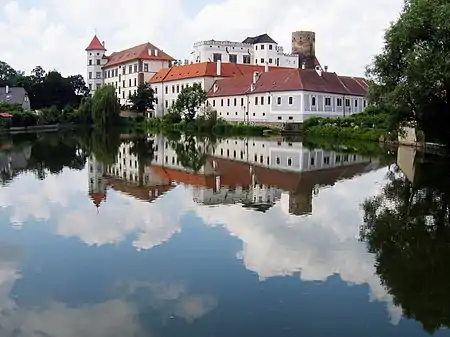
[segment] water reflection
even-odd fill
[[[0,299],[3,315],[2,334],[9,336],[173,336],[183,334],[202,336],[251,335],[266,336],[281,335],[296,336],[303,331],[312,336],[326,336],[337,333],[348,336],[420,336],[425,334],[415,320],[423,324],[428,331],[447,325],[447,280],[445,272],[447,234],[437,234],[427,228],[426,237],[422,232],[426,222],[416,220],[414,231],[394,225],[399,218],[387,219],[383,215],[384,199],[407,200],[392,193],[392,183],[400,179],[399,195],[404,196],[408,180],[400,173],[388,174],[384,158],[371,158],[354,153],[307,149],[302,143],[262,139],[215,139],[153,135],[143,137],[115,134],[106,136],[92,132],[66,136],[42,135],[26,140],[11,139],[5,142],[0,159],[5,185],[0,191],[3,221],[0,253]],[[422,180],[422,166],[415,160],[405,160],[412,165],[408,172],[399,150],[399,165],[411,180],[413,205],[408,212],[410,218],[426,205],[428,212],[448,224],[448,213],[438,213],[447,190]],[[60,141],[68,153],[56,159]],[[435,171],[441,166],[432,161],[436,179],[446,173]],[[409,245],[412,254],[401,255]],[[358,207],[366,199],[365,208]],[[361,229],[363,215],[366,222]]]

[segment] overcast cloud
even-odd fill
[[[373,55],[381,50],[383,32],[397,16],[404,0],[282,0],[186,0],[130,0],[126,1],[88,0],[0,0],[0,59],[21,70],[29,71],[38,64],[47,69],[57,69],[64,74],[85,73],[85,49],[96,30],[100,39],[105,40],[109,53],[148,41],[156,45],[177,59],[188,59],[193,43],[199,40],[216,39],[242,40],[248,35],[255,35],[266,32],[289,52],[291,32],[295,30],[312,30],[316,32],[316,53],[322,64],[328,65],[330,70],[349,75],[363,75],[365,66],[370,63]]]

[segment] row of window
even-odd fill
[[[171,91],[174,95],[175,93],[179,94],[181,90],[183,90],[186,86],[186,88],[189,87],[189,84],[183,84],[179,85],[179,84],[177,85],[172,85],[171,87]],[[165,94],[168,94],[169,90],[169,86],[167,84],[165,87]],[[157,94],[157,87],[156,87],[152,89],[154,89],[154,93]],[[202,83],[200,82],[197,83],[201,86],[202,86]]]
[[[140,64],[136,63],[131,65],[125,66],[119,66],[119,68],[114,68],[116,69],[105,70],[105,78],[110,78],[119,76],[119,69],[120,67],[122,70],[122,75],[137,73],[138,71],[142,71],[142,64]],[[149,72],[149,65],[145,62],[143,65],[143,71],[145,72]]]
[[[228,54],[228,61],[231,63],[238,63],[238,55],[234,54]],[[222,58],[222,54],[220,53],[213,53],[213,60],[214,62],[223,61]],[[245,64],[249,64],[251,63],[251,59],[250,55],[242,55],[243,59],[242,63]]]

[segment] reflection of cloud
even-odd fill
[[[51,303],[46,309],[40,310],[34,310],[25,314],[20,330],[23,337],[39,336],[64,337],[77,337],[81,336],[100,337],[144,336],[143,332],[136,318],[138,314],[136,308],[121,300],[116,299],[86,307],[76,308],[72,308],[60,303]]]
[[[321,190],[313,202],[313,214],[308,217],[298,217],[287,214],[288,195],[284,195],[279,203],[265,214],[248,211],[237,205],[224,208],[212,208],[197,206],[195,211],[209,225],[224,225],[231,234],[243,241],[243,248],[239,255],[248,269],[257,273],[261,279],[277,276],[291,275],[300,271],[301,278],[306,281],[324,281],[334,274],[339,274],[344,281],[353,284],[369,284],[371,299],[387,302],[392,323],[398,323],[401,316],[401,309],[394,306],[391,299],[375,274],[374,257],[366,251],[365,244],[357,240],[362,216],[358,206],[364,198],[373,194],[379,187],[375,183],[383,178],[384,171],[380,170],[352,180],[337,183],[334,187]]]
[[[89,199],[78,208],[74,208],[69,212],[64,214],[59,218],[56,230],[58,234],[66,237],[75,236],[90,245],[102,245],[122,242],[129,235],[137,235],[132,245],[138,249],[149,249],[166,241],[181,229],[179,219],[183,212],[183,204],[186,199],[181,188],[176,188],[170,192],[170,197],[158,199],[152,203],[142,202],[124,194],[109,190],[108,200],[100,206],[99,215]]]

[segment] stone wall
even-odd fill
[[[294,54],[299,55],[299,67],[301,67],[302,63],[305,62],[305,68],[309,69],[313,69],[315,67],[314,63],[315,57],[315,32],[309,31],[297,31],[292,33],[292,41],[291,46],[292,48],[291,53]]]

